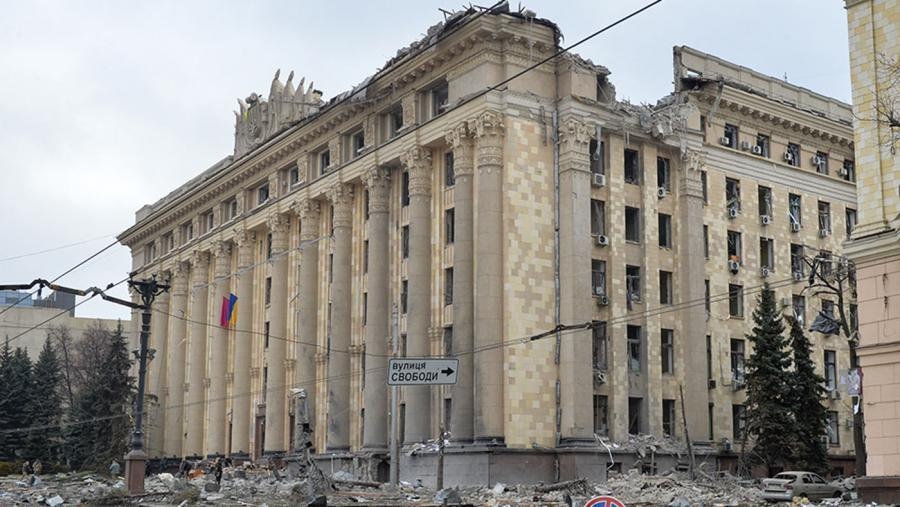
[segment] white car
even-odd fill
[[[827,498],[841,498],[844,492],[843,486],[834,482],[828,482],[815,473],[800,471],[788,471],[777,474],[774,478],[762,480],[763,491],[762,498],[768,501],[791,501],[795,497],[805,497],[811,500],[819,500]]]

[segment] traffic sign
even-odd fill
[[[403,358],[391,358],[389,364],[388,385],[451,385],[457,383],[458,359]]]

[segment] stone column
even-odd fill
[[[166,413],[164,435],[164,455],[169,456],[182,456],[182,441],[184,433],[183,420],[186,339],[187,296],[188,274],[188,265],[184,262],[175,262],[171,280],[171,293],[169,311],[172,315],[171,332],[168,337],[166,365],[166,382],[168,393],[164,407]]]
[[[331,346],[328,352],[328,415],[326,448],[330,452],[349,451],[350,441],[350,370],[351,296],[351,244],[353,188],[350,184],[337,184],[329,190],[329,197],[333,204],[333,226],[334,232],[333,275],[331,293],[332,304],[331,327]]]
[[[251,402],[251,383],[250,376],[252,345],[254,338],[252,332],[253,324],[252,320],[254,303],[253,294],[253,265],[256,234],[245,229],[237,229],[235,233],[235,242],[238,248],[238,272],[235,278],[237,286],[237,317],[234,341],[234,370],[232,421],[232,440],[231,453],[246,458],[250,452],[251,419],[254,409]]]
[[[429,331],[430,325],[431,289],[430,282],[431,250],[430,231],[431,213],[430,209],[431,199],[432,160],[430,150],[416,145],[401,156],[402,163],[406,166],[409,173],[409,223],[408,296],[407,351],[409,357],[424,357],[430,355]],[[411,386],[405,388],[406,413],[405,430],[405,443],[416,443],[429,439],[431,423],[430,396],[431,388],[427,386]]]
[[[705,153],[689,149],[684,155],[679,176],[679,241],[678,270],[675,283],[680,288],[676,295],[676,305],[704,299],[705,259],[703,251],[703,196],[701,172],[705,165]],[[684,391],[685,413],[690,434],[695,441],[706,441],[708,434],[708,411],[709,395],[706,366],[706,344],[705,337],[707,328],[705,309],[702,305],[689,306],[678,313],[681,320],[681,331],[680,342],[683,348],[684,365]]]
[[[365,412],[363,442],[363,449],[382,451],[387,450],[388,438],[387,414],[388,410],[388,389],[386,384],[388,344],[390,338],[389,277],[389,211],[390,178],[388,169],[373,167],[368,170],[363,180],[368,190],[368,242],[367,309],[365,360],[366,369],[373,372],[365,372],[364,405]]]
[[[473,192],[474,142],[472,134],[465,123],[461,123],[445,137],[453,150],[453,167],[455,179],[454,198],[453,295],[453,327],[452,354],[459,359],[457,384],[451,387],[452,398],[449,430],[454,441],[465,443],[473,441],[473,400],[474,392],[473,361],[474,334],[473,251]]]
[[[268,371],[266,399],[266,429],[264,445],[264,454],[281,454],[288,450],[285,434],[286,404],[288,387],[285,373],[288,295],[287,285],[288,269],[288,259],[287,252],[289,244],[290,217],[284,214],[274,213],[269,218],[267,224],[272,236],[271,283],[270,325],[269,343],[266,353]]]
[[[314,431],[316,418],[316,395],[317,391],[316,378],[317,371],[316,358],[318,339],[318,276],[320,207],[317,201],[308,199],[294,204],[293,210],[299,215],[301,228],[299,298],[300,298],[299,339],[295,347],[296,357],[295,382],[297,386],[306,390],[309,421]]]
[[[152,310],[153,319],[151,325],[150,348],[154,350],[154,355],[150,363],[150,378],[148,392],[156,397],[154,405],[144,404],[150,411],[147,421],[147,443],[145,447],[149,456],[156,457],[164,455],[165,443],[165,427],[166,413],[165,406],[167,402],[168,380],[166,373],[167,351],[168,319],[170,295],[166,292],[159,295],[153,303]],[[161,278],[164,282],[170,278],[167,274],[162,274]]]
[[[212,307],[214,319],[209,346],[210,370],[208,374],[210,384],[208,408],[207,453],[212,456],[224,455],[227,450],[227,443],[226,384],[228,349],[228,329],[221,326],[222,301],[229,296],[231,269],[231,243],[219,240],[214,246],[215,257]]]
[[[502,445],[504,441],[503,358],[502,342],[503,338],[502,311],[503,274],[502,248],[503,242],[502,205],[503,199],[502,182],[504,125],[501,114],[493,111],[485,111],[474,122],[477,145],[477,205],[475,253],[476,262],[474,278],[476,286],[475,299],[475,348],[481,350],[474,356],[475,374],[475,408],[474,437],[476,442],[487,445]]]
[[[186,411],[186,436],[184,452],[188,455],[203,455],[205,388],[207,351],[208,298],[209,252],[195,251],[192,256],[191,282],[190,347],[187,406]]]
[[[564,122],[560,131],[559,155],[560,213],[560,323],[571,324],[591,321],[591,269],[590,201],[591,197],[589,143],[595,130],[579,120],[571,118]],[[569,334],[561,340],[559,369],[561,421],[560,426],[560,446],[595,445],[593,426],[593,402],[592,331],[585,330]]]

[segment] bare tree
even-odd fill
[[[73,371],[74,342],[68,327],[61,325],[59,326],[51,326],[48,332],[48,337],[59,353],[61,363],[63,370],[63,380],[66,392],[68,406],[71,406],[74,400]]]
[[[856,268],[854,263],[845,256],[838,257],[826,252],[821,252],[817,255],[805,257],[804,261],[810,270],[807,286],[803,292],[834,303],[831,313],[824,308],[820,311],[812,325],[812,330],[842,336],[848,341],[851,368],[859,368],[857,349],[859,344],[858,323],[854,302],[857,296],[856,287]],[[862,392],[859,392],[853,415],[853,430],[855,454],[855,472],[858,477],[866,474],[866,451],[864,435],[864,417]]]
[[[861,121],[872,122],[881,127],[879,135],[879,143],[884,147],[889,149],[892,155],[896,154],[898,146],[900,146],[900,61],[897,56],[889,56],[880,52],[875,59],[876,75],[876,81],[874,93],[873,116],[869,116],[865,111],[861,111],[857,119]]]

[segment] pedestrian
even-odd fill
[[[42,473],[42,464],[40,460],[36,459],[33,463],[32,467],[34,475],[41,475]]]
[[[23,463],[22,468],[23,479],[24,479],[31,475],[32,471],[31,463],[27,460]]]
[[[221,458],[217,458],[214,467],[214,473],[217,486],[220,485],[223,473],[223,463]]]
[[[120,466],[116,460],[113,460],[109,467],[109,470],[110,476],[114,477],[118,476],[121,470]]]
[[[189,462],[184,458],[183,458],[179,466],[178,477],[186,477],[191,468],[191,466]]]

